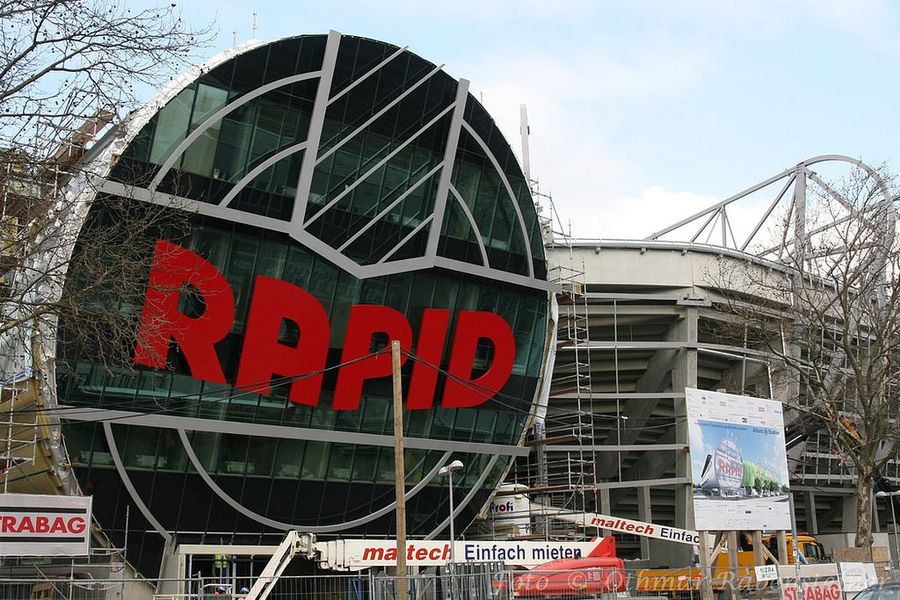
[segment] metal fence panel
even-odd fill
[[[431,568],[402,577],[374,571],[345,574],[282,576],[275,581],[269,599],[275,600],[394,600],[400,584],[408,587],[410,600],[621,600],[629,598],[644,600],[700,600],[704,577],[700,569],[630,569],[608,568],[550,571],[542,570],[520,571],[504,568],[501,563],[457,564],[444,568]],[[252,588],[255,580],[236,578],[226,581],[214,578],[195,578],[179,580],[101,580],[45,577],[0,579],[0,600],[242,600],[241,587]],[[757,600],[800,600],[792,567],[778,569],[778,580],[757,582],[752,568],[712,569],[707,580],[718,600],[745,598]],[[843,584],[835,565],[817,565],[801,569],[803,600],[845,600]],[[184,589],[182,594],[156,594],[158,589]],[[216,592],[221,586],[225,593]]]

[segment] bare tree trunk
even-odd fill
[[[855,547],[871,547],[873,543],[872,528],[872,476],[867,473],[860,473],[858,476],[858,482],[856,490],[857,512],[857,529],[855,541]]]

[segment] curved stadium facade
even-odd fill
[[[84,210],[72,214],[75,228],[109,221],[105,200],[116,198],[155,203],[161,211],[186,210],[191,214],[188,233],[161,233],[155,247],[144,306],[121,305],[117,309],[141,315],[132,368],[111,370],[68,347],[56,362],[56,403],[64,409],[63,438],[81,492],[93,494],[95,516],[115,545],[125,544],[127,506],[131,506],[127,556],[147,575],[158,571],[165,542],[272,543],[288,528],[324,534],[389,535],[394,529],[394,481],[389,339],[400,339],[404,350],[407,511],[410,536],[435,537],[449,525],[447,487],[436,471],[455,458],[466,464],[455,491],[458,529],[475,518],[518,454],[547,363],[549,296],[541,234],[528,186],[507,142],[462,81],[401,47],[333,32],[239,47],[186,75],[99,143],[86,160],[85,171],[100,176],[88,182],[75,177],[69,189]]]

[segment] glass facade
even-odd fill
[[[327,366],[338,365],[351,305],[372,304],[394,308],[407,318],[417,340],[424,309],[445,308],[451,312],[450,333],[461,310],[485,311],[501,315],[513,331],[516,352],[512,374],[499,394],[474,409],[440,408],[444,379],[439,378],[434,409],[405,412],[405,430],[408,438],[513,446],[519,443],[542,371],[546,341],[547,292],[454,270],[432,268],[358,279],[284,232],[206,214],[193,216],[190,233],[173,241],[201,255],[225,276],[236,299],[232,330],[215,348],[228,384],[214,384],[193,378],[177,343],[170,348],[169,369],[111,369],[79,358],[78,349],[68,348],[58,368],[59,403],[167,417],[150,425],[122,419],[100,423],[71,421],[65,428],[66,442],[84,490],[94,493],[95,512],[106,530],[121,541],[130,494],[114,464],[117,453],[138,496],[166,531],[177,532],[180,540],[222,541],[274,540],[279,532],[254,515],[305,529],[362,519],[394,501],[393,450],[387,446],[286,435],[286,430],[392,435],[390,378],[366,381],[359,411],[334,411],[331,406],[337,372],[327,371],[317,407],[288,402],[289,381],[274,384],[268,396],[233,387],[256,277],[264,274],[293,284],[313,294],[329,314],[331,337]],[[257,93],[262,86],[322,69],[327,36],[302,36],[256,48],[215,67],[185,87],[146,123],[113,169],[109,180],[156,189],[183,198],[283,221],[292,219],[304,161],[315,159],[303,221],[307,232],[364,266],[418,256],[424,252],[445,156],[457,82],[416,55],[370,39],[343,37],[334,63],[330,95],[314,157],[308,146],[320,78],[302,79]],[[481,265],[482,247],[495,271],[545,279],[544,257],[534,206],[512,152],[483,108],[469,95],[449,180],[451,191],[436,254]],[[502,476],[511,458],[453,449],[466,466],[454,494],[458,501],[471,491],[475,494],[457,520],[460,528],[472,520]],[[446,482],[436,477],[408,502],[410,535],[421,536],[433,531],[448,515]],[[146,573],[158,568],[162,540],[136,511],[131,511],[130,554]],[[421,482],[446,458],[447,449],[406,448],[407,488]],[[385,535],[393,531],[393,511],[344,530],[340,534]],[[493,346],[483,338],[476,353],[475,376],[491,364]],[[299,331],[286,320],[278,343],[296,345]],[[246,430],[196,426],[197,420],[246,424]],[[102,193],[87,220],[103,220]],[[407,390],[413,365],[410,360],[402,372]],[[449,334],[440,367],[448,368]],[[207,485],[198,464],[219,490]],[[141,307],[118,306],[118,310],[139,312]],[[223,494],[247,510],[236,511]]]

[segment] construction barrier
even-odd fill
[[[700,600],[703,577],[698,568],[672,570],[671,575],[663,575],[656,569],[652,580],[643,575],[647,570],[610,568],[547,571],[543,570],[514,570],[498,563],[453,564],[447,567],[416,569],[404,578],[384,569],[371,569],[351,574],[341,573],[301,576],[282,576],[272,581],[269,600],[394,600],[400,585],[406,586],[410,600],[581,600],[587,599]],[[172,580],[117,579],[105,580],[58,577],[34,577],[30,578],[0,578],[0,600],[226,600],[258,600],[240,592],[242,588],[251,588],[260,579],[200,577]],[[870,563],[801,565],[798,588],[797,570],[791,565],[759,571],[760,577],[747,568],[721,573],[710,581],[717,600],[744,598],[762,600],[849,600],[859,591],[878,580],[868,578],[876,571]],[[878,572],[900,575],[900,570],[883,564]],[[157,593],[162,589],[182,589],[183,593]]]

